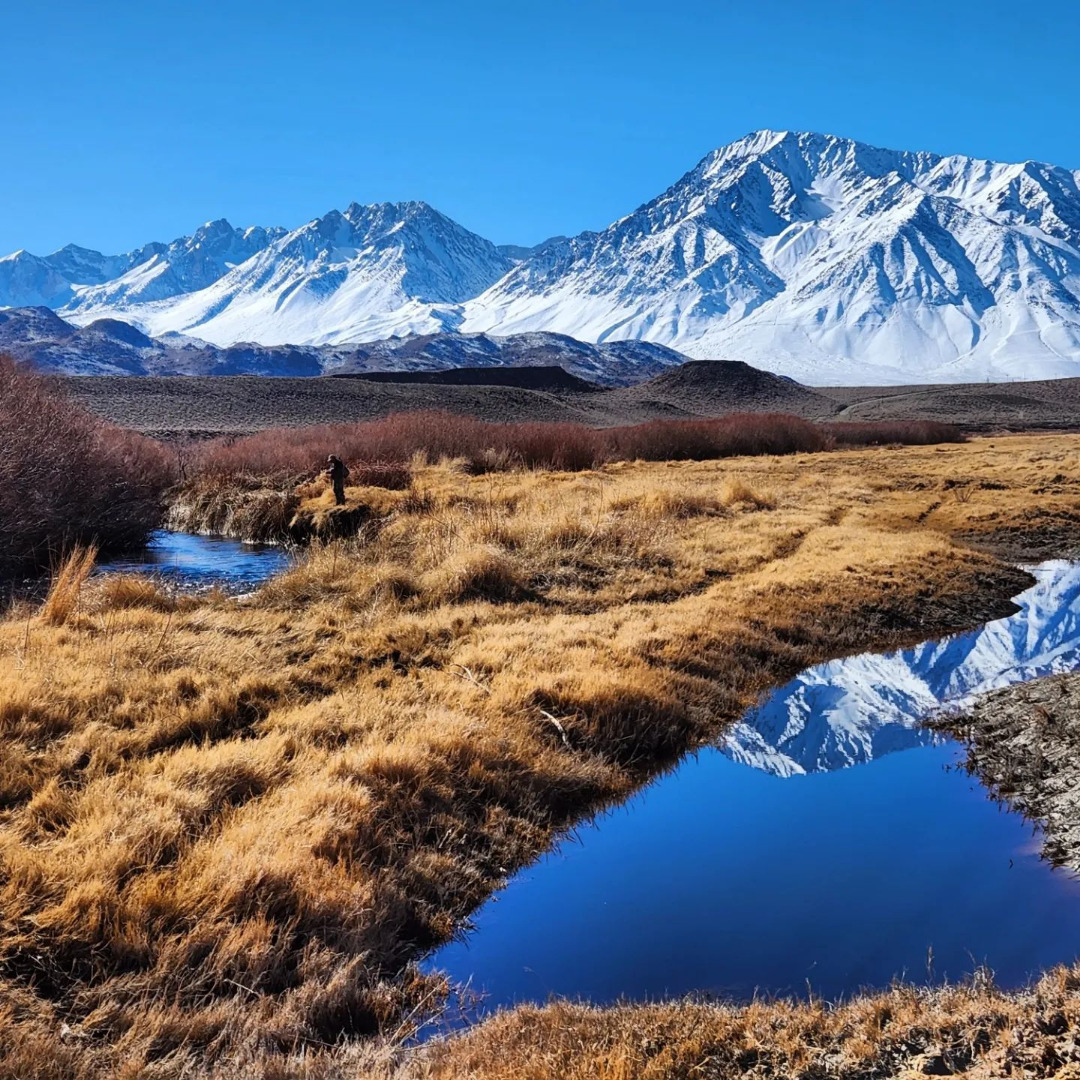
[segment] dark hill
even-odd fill
[[[613,392],[628,406],[635,405],[640,409],[656,406],[664,407],[669,413],[683,412],[689,415],[715,415],[736,411],[766,411],[789,412],[813,418],[826,418],[836,412],[836,403],[825,395],[784,377],[755,368],[741,361],[690,361],[635,386]]]
[[[132,325],[121,320],[109,318],[104,318],[93,321],[75,333],[90,339],[96,336],[138,348],[152,349],[156,347],[156,342]]]
[[[505,386],[550,392],[603,393],[603,387],[573,375],[556,365],[527,367],[465,367],[431,371],[393,372],[385,371],[336,374],[330,377],[357,379],[383,383],[454,385],[465,386]]]

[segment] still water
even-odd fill
[[[919,982],[959,979],[985,964],[1006,987],[1021,984],[1042,968],[1080,956],[1080,880],[1041,861],[1032,825],[997,804],[957,766],[961,748],[919,727],[928,712],[997,686],[1080,667],[1080,565],[1055,561],[1032,569],[1039,583],[1018,599],[1022,611],[974,632],[894,653],[856,657],[809,669],[749,713],[722,745],[687,760],[628,803],[596,820],[515,879],[477,913],[471,933],[434,954],[427,963],[484,996],[484,1008],[560,995],[609,1002],[623,996],[639,999],[697,991],[744,999],[760,993],[838,996],[887,984],[897,975]]]
[[[215,586],[233,592],[254,588],[272,576],[290,568],[293,557],[285,550],[276,546],[243,543],[235,540],[162,530],[154,533],[147,548],[139,553],[104,562],[98,570],[102,573],[145,573],[156,575],[177,588],[194,590]]]

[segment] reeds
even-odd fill
[[[78,608],[83,586],[93,570],[97,555],[97,548],[93,545],[86,547],[76,545],[64,560],[53,575],[48,593],[40,611],[41,620],[48,625],[57,626],[65,624]]]

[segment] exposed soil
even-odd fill
[[[971,431],[1072,430],[1080,426],[1080,379],[1001,384],[844,388],[810,388],[739,362],[693,361],[634,386],[611,389],[593,384],[554,368],[469,368],[407,374],[379,373],[374,376],[291,378],[256,376],[84,376],[64,380],[74,394],[92,410],[117,423],[162,436],[244,433],[271,427],[373,419],[398,411],[440,409],[487,420],[514,421],[568,421],[603,427],[667,418],[708,417],[738,411],[784,411],[815,420],[865,421],[930,419],[951,422]]]
[[[929,419],[956,423],[970,430],[988,431],[1001,430],[1074,430],[1080,426],[1080,379],[1068,379],[1005,383],[957,384],[886,387],[821,387],[817,392],[835,401],[841,408],[833,419],[849,421]]]
[[[1080,673],[1045,678],[990,693],[962,715],[941,719],[935,725],[963,739],[967,745],[967,766],[993,793],[1043,825],[1043,853],[1050,861],[1080,871]]]

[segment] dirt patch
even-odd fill
[[[989,693],[963,714],[935,721],[935,726],[957,736],[967,744],[966,767],[997,796],[1043,826],[1043,853],[1051,862],[1080,871],[1080,673],[1046,678]]]

